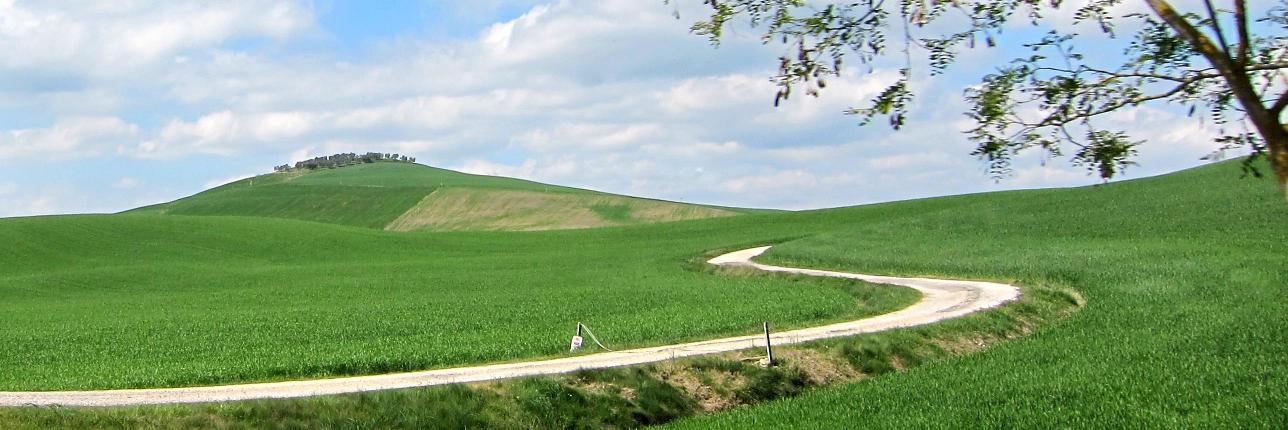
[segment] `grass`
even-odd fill
[[[602,219],[612,221],[624,222],[630,219],[631,209],[629,205],[623,204],[600,203],[591,205],[590,209]]]
[[[379,162],[332,169],[268,174],[233,182],[177,201],[128,211],[137,214],[246,216],[279,218],[400,231],[427,229],[440,231],[457,230],[540,230],[602,227],[727,216],[761,211],[720,208],[622,196],[509,178],[468,174],[409,163]]]
[[[287,429],[335,428],[340,429],[395,428],[479,428],[502,429],[529,428],[628,428],[650,423],[660,423],[693,413],[695,406],[680,390],[639,369],[585,372],[568,380],[528,379],[498,383],[493,387],[452,386],[279,401],[254,401],[220,404],[177,406],[158,406],[72,410],[57,408],[20,408],[0,409],[0,425],[7,429],[83,428],[108,429],[158,428]],[[584,383],[612,383],[633,394],[631,400],[614,393],[602,393],[583,389]]]
[[[206,198],[180,200],[170,205],[165,212],[171,215],[223,215],[271,217],[373,228],[383,228],[419,202],[432,189],[415,187],[395,187],[391,188],[331,185],[297,185],[286,183],[271,185],[224,189]]]
[[[335,169],[321,170],[305,174],[290,182],[302,185],[357,185],[379,187],[417,187],[426,188],[449,187],[474,187],[564,193],[587,193],[592,191],[546,184],[511,178],[469,174],[417,164],[403,163],[373,163]]]
[[[1010,336],[1020,336],[1026,327],[1020,322],[1046,320],[1070,309],[1067,296],[1040,287],[998,310],[912,330],[818,342],[805,347],[778,347],[778,367],[764,368],[748,362],[759,358],[755,350],[677,360],[658,364],[487,383],[284,400],[195,405],[71,409],[55,408],[0,408],[0,428],[242,428],[572,428],[576,429],[635,428],[731,407],[797,395],[829,382],[844,371],[855,350],[871,351],[870,345],[900,344],[898,353],[862,354],[864,366],[881,359],[905,362],[913,355],[936,350],[938,360],[948,355],[928,342],[951,341],[963,336],[979,341],[981,332],[1011,331]],[[856,294],[876,290],[865,284],[832,280]]]
[[[532,191],[463,187],[442,189],[431,194],[386,226],[387,230],[406,231],[425,229],[437,231],[521,231],[594,228],[687,220],[737,215],[737,212],[700,206],[591,193],[547,193]]]
[[[0,240],[14,245],[0,251],[0,272],[1,315],[13,315],[0,343],[20,346],[48,335],[68,342],[0,351],[8,386],[129,385],[119,373],[153,364],[125,359],[100,368],[93,363],[120,342],[97,342],[112,330],[76,337],[94,322],[191,353],[188,361],[221,360],[221,348],[246,349],[271,363],[273,349],[308,344],[294,351],[337,358],[329,372],[356,371],[377,358],[370,351],[425,351],[397,344],[440,344],[424,333],[488,333],[445,344],[468,360],[484,357],[489,346],[508,351],[527,342],[505,330],[546,337],[534,342],[562,350],[569,334],[562,320],[586,320],[608,343],[671,341],[725,331],[752,332],[763,314],[774,323],[838,318],[854,300],[843,288],[812,280],[716,275],[691,263],[706,251],[778,242],[764,262],[876,273],[990,279],[1026,285],[1026,300],[1006,309],[926,327],[814,344],[811,348],[876,377],[673,424],[680,428],[808,427],[919,427],[1282,428],[1288,421],[1288,344],[1280,339],[1288,329],[1288,209],[1270,180],[1240,179],[1236,160],[1160,177],[1085,188],[980,194],[798,213],[765,214],[623,228],[531,233],[388,233],[362,229],[226,217],[58,217],[0,221]],[[170,407],[59,410],[28,408],[0,410],[0,422],[9,426],[122,427],[238,427],[431,427],[447,403],[488,418],[485,424],[442,418],[443,426],[553,427],[604,424],[632,410],[673,411],[648,416],[688,417],[684,404],[659,391],[658,400],[632,406],[562,378],[500,383],[496,389],[456,387],[301,400]],[[727,390],[748,399],[772,399],[797,392],[790,374],[758,376],[757,389],[740,386]],[[504,309],[486,300],[520,307],[502,324],[466,311],[419,326],[407,320],[453,309]],[[1082,311],[1044,326],[1032,326],[1029,315],[1052,313],[1070,288],[1087,300]],[[257,364],[230,356],[222,365],[187,374],[246,377]],[[978,339],[1011,338],[1035,329],[1030,335],[959,358]],[[140,374],[133,381],[165,379],[160,374]],[[608,417],[594,422],[573,421],[578,415]],[[234,312],[230,322],[212,322],[225,312]],[[261,312],[234,313],[262,302]],[[165,350],[139,347],[139,357]],[[529,321],[549,321],[526,333]],[[132,314],[142,319],[109,325]],[[341,322],[366,328],[348,332]],[[485,262],[501,269],[479,272]]]
[[[135,215],[11,219],[0,223],[0,260],[7,262],[0,270],[0,312],[7,320],[0,343],[12,346],[0,351],[0,390],[50,390],[179,386],[392,372],[563,354],[577,321],[588,323],[612,347],[660,344],[727,334],[754,333],[761,320],[795,326],[897,309],[914,300],[900,289],[881,289],[860,307],[843,285],[808,278],[715,276],[686,268],[684,261],[703,252],[708,237],[663,237],[651,232],[621,229],[570,234],[406,234],[272,219]]]

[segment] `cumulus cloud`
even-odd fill
[[[263,171],[259,171],[255,172],[250,172],[212,179],[207,181],[203,185],[203,189],[209,189],[256,176],[263,173]]]
[[[891,155],[871,158],[866,160],[866,164],[874,169],[881,170],[896,170],[912,168],[933,168],[942,166],[949,162],[952,157],[948,154],[944,152],[911,152],[913,153]]]
[[[1087,171],[1065,166],[1050,164],[1029,166],[1017,168],[1014,177],[1009,180],[1020,187],[1030,187],[1035,188],[1086,185],[1092,180]]]
[[[0,133],[0,154],[4,154],[0,160],[15,160],[31,157],[53,160],[88,157],[101,154],[112,148],[137,136],[139,128],[116,117],[75,117],[58,120],[52,127],[44,128],[8,130]]]
[[[474,40],[429,46],[412,45],[398,54],[363,63],[309,59],[275,59],[240,53],[217,53],[207,58],[193,57],[184,73],[171,75],[170,95],[183,103],[224,105],[224,109],[188,118],[174,118],[124,152],[141,158],[172,159],[194,154],[237,156],[268,149],[289,152],[304,147],[364,147],[430,151],[432,155],[476,157],[513,149],[534,156],[554,152],[627,150],[636,146],[696,148],[705,142],[742,140],[743,135],[811,131],[820,124],[843,121],[838,114],[853,96],[866,94],[878,87],[871,76],[843,78],[823,101],[803,100],[776,112],[769,103],[772,90],[765,70],[720,72],[737,65],[707,68],[698,78],[675,68],[678,59],[710,58],[710,47],[690,34],[663,8],[626,1],[594,2],[564,1],[537,6],[513,20],[489,26]],[[727,44],[723,52],[764,51],[756,42]],[[770,138],[747,141],[754,146],[776,145]],[[733,135],[717,128],[739,129]]]
[[[514,166],[489,161],[480,159],[471,159],[466,161],[458,166],[453,166],[454,170],[477,175],[501,176],[525,179],[531,179],[532,175],[536,168],[535,162],[531,160],[525,161],[522,165]]]
[[[282,38],[309,28],[313,20],[311,9],[290,1],[232,1],[215,3],[192,1],[141,1],[119,2],[76,1],[53,4],[18,3],[14,0],[0,0],[0,47],[6,54],[0,61],[0,67],[11,70],[53,70],[87,76],[116,74],[158,63],[167,63],[179,52],[218,45],[234,37],[255,36]]]
[[[79,212],[84,212],[89,202],[85,195],[81,194],[65,184],[53,184],[32,188],[19,186],[13,183],[9,185],[0,184],[0,217],[15,216],[32,216]]]
[[[313,131],[320,117],[312,114],[297,112],[274,112],[246,115],[237,115],[230,111],[222,111],[203,116],[194,121],[171,120],[153,139],[139,143],[132,153],[138,156],[148,158],[161,158],[185,155],[193,153],[221,155],[234,155],[245,146],[260,143],[269,143],[289,141]]]

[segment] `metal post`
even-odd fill
[[[576,331],[576,336],[580,337],[581,335],[582,337],[582,325],[579,321],[577,324]]]
[[[771,367],[774,365],[774,361],[771,342],[770,341],[770,337],[769,326],[767,322],[764,322],[763,324],[765,336],[767,357],[767,367]]]

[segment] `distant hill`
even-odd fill
[[[631,225],[739,215],[747,210],[706,206],[631,197],[502,177],[475,175],[404,162],[377,162],[323,170],[295,170],[262,175],[234,182],[168,203],[135,209],[128,212],[179,215],[221,215],[283,218],[400,231],[425,230],[553,230]]]

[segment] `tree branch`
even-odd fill
[[[1223,75],[1228,72],[1233,73],[1233,68],[1229,58],[1223,56],[1221,52],[1209,38],[1204,35],[1174,9],[1166,0],[1146,0],[1148,4],[1160,18],[1161,18],[1195,49],[1212,63]]]
[[[1288,107],[1288,91],[1284,91],[1276,101],[1269,109],[1270,114],[1274,116],[1277,119],[1285,108]]]
[[[1146,102],[1170,97],[1184,90],[1199,79],[1195,79],[1178,85],[1172,89],[1158,94],[1135,97],[1123,100],[1103,106],[1098,109],[1081,112],[1070,116],[1064,117],[1054,113],[1041,121],[1033,125],[1037,127],[1054,126],[1062,126],[1080,120],[1085,120],[1097,116],[1112,112],[1127,106],[1137,105]]]
[[[1235,0],[1235,22],[1238,34],[1239,40],[1236,64],[1241,67],[1247,67],[1250,53],[1251,39],[1249,34],[1247,13],[1245,0]]]
[[[1169,75],[1141,72],[1117,72],[1094,68],[1085,66],[1081,66],[1077,69],[1071,69],[1046,66],[1033,68],[1037,71],[1046,71],[1069,74],[1078,74],[1084,72],[1088,72],[1106,76],[1106,79],[1113,78],[1149,78],[1176,82],[1180,83],[1185,82],[1190,82],[1197,80],[1221,77],[1220,73],[1203,72],[1201,71],[1188,77],[1180,77]],[[1288,62],[1283,66],[1288,69]]]
[[[1232,60],[1213,45],[1212,41],[1196,29],[1182,16],[1175,11],[1166,0],[1147,0],[1148,6],[1184,39],[1207,59],[1223,76],[1230,91],[1242,106],[1244,111],[1262,136],[1273,145],[1279,145],[1269,136],[1280,136],[1287,137],[1283,126],[1276,117],[1272,117],[1260,99],[1248,76],[1248,70],[1233,64]]]
[[[1204,4],[1209,16],[1211,28],[1214,30],[1220,44],[1220,48],[1226,57],[1230,58],[1229,51],[1229,45],[1222,29],[1219,23],[1219,16],[1216,11],[1210,0],[1204,0]]]
[[[1148,78],[1171,81],[1180,83],[1204,79],[1223,77],[1224,76],[1212,68],[1194,71],[1187,77],[1135,71],[1111,71],[1081,65],[1076,69],[1071,69],[1047,66],[1035,67],[1034,70],[1048,71],[1060,73],[1073,74],[1084,72],[1089,72],[1116,78]],[[1248,66],[1243,69],[1247,71],[1259,71],[1288,69],[1288,62],[1275,62]]]

